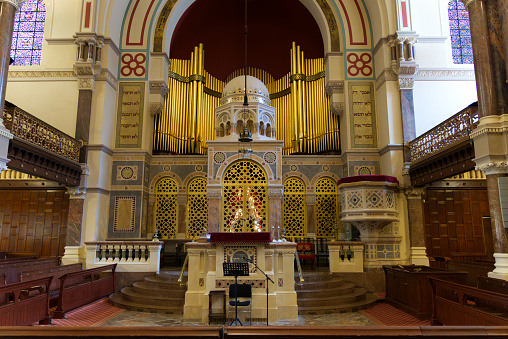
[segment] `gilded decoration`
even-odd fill
[[[189,184],[188,189],[187,216],[186,225],[187,238],[194,238],[207,233],[208,213],[208,207],[207,188],[206,190],[207,183],[206,179],[201,177],[193,179]]]
[[[316,204],[315,208],[316,224],[316,237],[327,238],[332,238],[339,223],[338,214],[338,198],[337,200],[338,191],[336,182],[330,178],[324,177],[317,181],[315,190],[316,194]]]
[[[336,52],[340,51],[340,41],[338,27],[335,17],[331,9],[326,0],[317,0],[317,4],[318,3],[327,21],[330,34],[331,42],[331,52],[337,51]]]
[[[161,239],[171,239],[176,236],[177,216],[177,196],[178,188],[176,182],[172,178],[164,177],[157,183],[155,191],[155,224],[156,228],[159,232]]]
[[[231,164],[224,173],[223,178],[222,221],[222,231],[231,232],[245,232],[266,231],[268,222],[267,209],[267,177],[265,172],[257,163],[245,160],[241,160]]]
[[[282,213],[283,227],[285,231],[285,236],[290,238],[297,237],[306,237],[307,235],[306,196],[305,184],[301,179],[294,177],[290,177],[284,183],[284,194],[282,204]]]
[[[351,135],[353,147],[358,148],[373,148],[377,147],[377,134],[375,112],[375,105],[373,84],[370,82],[354,82],[349,84],[349,93],[351,124]]]

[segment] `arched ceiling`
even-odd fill
[[[275,79],[279,79],[290,71],[290,49],[293,41],[300,46],[306,58],[318,58],[324,56],[324,50],[323,39],[317,24],[312,16],[299,0],[248,0],[248,66],[263,69],[272,75]],[[244,0],[197,0],[186,11],[176,26],[171,42],[170,53],[170,58],[181,59],[189,59],[194,47],[200,43],[204,43],[205,57],[205,69],[214,76],[222,80],[236,70],[244,67]]]

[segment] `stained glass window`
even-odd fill
[[[449,0],[448,12],[450,29],[453,61],[456,64],[473,64],[473,56],[468,12],[465,8],[463,3],[459,0]]]
[[[45,4],[39,0],[29,0],[23,4],[20,10],[15,15],[15,19],[10,56],[14,59],[14,65],[40,65],[46,10]]]

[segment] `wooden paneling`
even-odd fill
[[[65,190],[0,190],[0,251],[13,252],[33,252],[42,257],[55,256],[62,256],[64,250],[66,235],[67,220],[69,208],[69,198]]]
[[[490,215],[488,203],[488,198],[486,189],[463,190],[427,189],[427,194],[424,206],[425,237],[428,257],[449,257],[457,260],[468,261],[473,261],[478,258],[487,258],[492,255],[486,251],[483,221],[483,217]]]

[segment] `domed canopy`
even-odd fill
[[[245,76],[242,75],[235,78],[230,81],[224,88],[222,93],[222,97],[220,103],[222,105],[233,102],[243,102],[245,93]],[[251,76],[247,76],[247,92],[248,102],[257,102],[265,104],[270,105],[270,96],[267,88],[262,81],[256,78]]]

